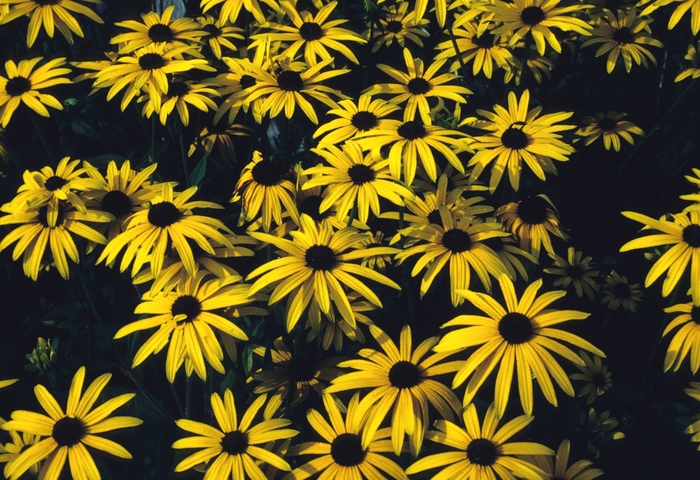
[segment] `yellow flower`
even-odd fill
[[[389,47],[394,43],[394,39],[401,48],[406,47],[406,39],[410,40],[418,46],[423,47],[422,41],[420,37],[430,37],[425,28],[430,22],[426,19],[420,19],[416,22],[414,11],[408,12],[409,2],[401,2],[396,5],[391,5],[383,4],[378,15],[378,26],[372,26],[369,30],[365,31],[364,36],[369,37],[371,32],[371,38],[374,42],[372,49],[372,53],[376,53],[384,44]]]
[[[598,355],[593,355],[593,359],[585,352],[580,349],[579,355],[585,362],[585,366],[575,365],[582,373],[578,373],[570,375],[571,380],[581,380],[587,383],[578,393],[578,397],[582,397],[586,396],[586,404],[590,405],[597,397],[602,395],[612,387],[613,383],[611,379],[612,374],[607,370],[607,366],[602,363],[602,359]]]
[[[624,310],[635,313],[637,304],[642,298],[643,292],[638,283],[633,284],[629,284],[627,277],[619,275],[616,271],[612,271],[606,278],[606,283],[603,288],[603,297],[601,301],[602,304],[607,304],[610,310],[617,310],[621,305]]]
[[[603,470],[596,468],[591,468],[593,462],[584,459],[576,462],[567,467],[569,461],[570,449],[570,443],[568,439],[564,439],[560,444],[556,453],[555,460],[548,456],[523,456],[524,459],[537,466],[548,476],[553,479],[562,480],[592,480],[603,475]]]
[[[559,287],[566,288],[572,283],[576,293],[580,299],[585,294],[592,303],[599,286],[596,281],[599,274],[599,270],[594,270],[592,266],[592,257],[588,256],[582,258],[582,252],[574,250],[574,247],[568,247],[567,260],[555,254],[550,254],[550,258],[554,259],[554,264],[550,267],[542,270],[546,273],[560,276],[553,283],[553,287]]]
[[[628,114],[611,111],[606,113],[597,113],[595,117],[591,116],[584,116],[582,122],[584,126],[578,129],[575,134],[585,137],[584,145],[589,145],[602,136],[605,149],[609,151],[612,146],[619,153],[621,146],[620,137],[627,141],[630,145],[634,145],[634,140],[632,134],[643,136],[644,132],[634,124],[626,120],[621,120]]]

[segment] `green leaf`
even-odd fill
[[[204,178],[206,172],[206,168],[207,158],[205,155],[200,161],[195,168],[191,173],[189,177],[189,182],[191,186],[200,186],[202,181]]]
[[[243,362],[244,371],[246,376],[250,375],[253,367],[253,351],[247,344],[243,350],[241,355]]]

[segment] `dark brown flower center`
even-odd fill
[[[55,5],[61,4],[62,0],[34,0],[34,2],[40,6]]]
[[[308,382],[314,379],[319,373],[316,360],[305,355],[301,355],[293,358],[287,368],[287,373],[290,379],[294,376],[294,380],[298,382]]]
[[[533,26],[537,25],[545,19],[545,14],[543,10],[538,6],[531,6],[525,8],[521,13],[521,18],[522,22],[526,25]]]
[[[169,226],[175,223],[180,219],[182,215],[175,205],[170,202],[164,201],[151,206],[148,213],[148,220],[151,225],[162,228]]]
[[[64,447],[62,446],[70,447],[75,445],[83,439],[87,432],[86,426],[80,418],[64,417],[59,420],[53,425],[52,436],[58,445]]]
[[[599,388],[603,389],[606,385],[607,383],[605,377],[605,375],[601,372],[596,372],[592,374],[592,384]]]
[[[320,25],[314,22],[304,22],[299,29],[299,33],[302,38],[307,41],[318,40],[324,36],[324,33]]]
[[[520,129],[512,126],[505,130],[501,136],[501,141],[504,146],[511,149],[517,150],[525,148],[529,145],[529,139],[527,135]]]
[[[247,433],[238,431],[233,431],[225,434],[221,442],[221,447],[224,452],[230,455],[240,455],[246,452],[249,445],[249,438]]]
[[[55,176],[55,175],[48,178],[45,182],[44,187],[49,191],[54,191],[59,189],[68,183],[68,181],[59,176]]]
[[[457,228],[453,228],[445,232],[442,238],[442,243],[444,247],[454,253],[463,252],[469,250],[472,246],[472,242],[468,233],[463,230]]]
[[[623,282],[619,282],[614,285],[612,290],[615,296],[620,299],[629,299],[631,296],[631,292],[630,288],[628,284]]]
[[[468,446],[466,451],[469,461],[473,464],[484,466],[490,466],[494,464],[497,457],[497,453],[495,445],[490,440],[479,438],[471,441]]]
[[[492,237],[483,240],[482,243],[486,246],[490,248],[495,252],[498,252],[504,249],[504,243],[501,237]]]
[[[305,197],[299,206],[299,212],[308,215],[317,222],[319,222],[328,216],[328,209],[322,213],[320,211],[320,206],[323,200],[321,196],[317,195],[314,195]]]
[[[127,195],[123,192],[118,190],[114,190],[107,193],[103,198],[101,202],[101,209],[111,214],[116,218],[118,218],[131,212],[133,206],[131,201]]]
[[[691,320],[700,325],[700,307],[694,305],[691,309]]]
[[[256,84],[256,79],[249,75],[246,74],[242,75],[239,81],[240,84],[242,89],[245,89],[250,87]]]
[[[169,42],[173,41],[174,37],[173,31],[171,29],[168,25],[160,24],[155,24],[149,28],[148,35],[150,39],[154,42]]]
[[[622,45],[627,44],[631,44],[635,42],[634,36],[631,31],[628,27],[623,27],[613,32],[613,40]]]
[[[278,86],[281,90],[288,91],[301,91],[304,85],[303,80],[300,74],[291,70],[284,70],[277,75]]]
[[[335,265],[335,254],[331,248],[325,245],[313,245],[306,250],[305,254],[305,258],[307,266],[317,271],[328,271],[333,269]]]
[[[499,322],[498,329],[500,334],[507,343],[512,344],[521,344],[530,340],[533,334],[532,324],[528,317],[520,313],[514,312],[510,312],[503,316]]]
[[[14,77],[8,80],[6,84],[5,89],[8,95],[13,96],[19,96],[31,90],[32,86],[30,80],[24,77],[18,76],[19,77]]]
[[[399,361],[392,366],[389,372],[389,379],[392,385],[400,389],[412,388],[421,383],[422,377],[418,368],[415,364],[407,361]]]
[[[49,228],[47,216],[48,212],[48,205],[45,205],[39,208],[37,218],[38,222],[45,228]],[[64,220],[65,207],[63,203],[59,204],[57,221],[56,222],[56,226],[59,226],[63,224]]]
[[[189,93],[191,88],[189,84],[177,79],[173,79],[169,86],[168,93],[169,97],[184,97]]]
[[[396,34],[397,33],[401,32],[403,28],[403,25],[401,21],[397,20],[391,20],[387,22],[386,29],[388,32]]]
[[[139,65],[142,70],[153,70],[161,68],[166,65],[165,59],[160,55],[156,53],[147,53],[139,57]]]
[[[541,224],[545,222],[547,218],[548,206],[547,202],[540,197],[530,197],[523,200],[518,204],[517,211],[518,216],[522,219],[523,222],[534,225],[537,224]]]
[[[348,174],[350,178],[354,184],[359,186],[372,181],[375,180],[375,172],[369,166],[362,164],[356,164],[348,169]]]
[[[336,437],[331,444],[331,455],[335,463],[344,467],[352,467],[362,464],[365,459],[366,453],[362,448],[361,439],[357,434],[345,433]]]
[[[617,125],[617,121],[611,118],[605,117],[598,122],[598,127],[602,130],[606,131],[610,131],[614,130]]]
[[[264,186],[272,186],[276,185],[282,181],[284,172],[280,164],[271,160],[264,159],[257,163],[252,169],[251,173],[254,180],[257,183]]]
[[[407,87],[410,93],[416,95],[428,93],[432,89],[432,85],[426,80],[422,78],[418,77],[419,78],[414,78],[409,81]]]
[[[221,36],[222,32],[220,28],[213,24],[208,24],[202,27],[202,29],[206,32],[212,37],[216,37]]]
[[[584,276],[584,272],[582,268],[580,266],[576,265],[572,265],[567,268],[566,272],[569,277],[576,280],[576,279],[580,279]]]
[[[173,303],[171,307],[171,313],[173,317],[182,314],[186,315],[186,319],[178,321],[178,325],[185,323],[189,323],[195,320],[202,311],[201,302],[194,296],[186,294],[178,297]]]
[[[494,45],[495,38],[490,32],[485,32],[481,35],[474,35],[472,38],[472,42],[480,48],[487,49],[492,48]]]
[[[351,119],[351,124],[356,128],[361,131],[366,131],[370,130],[378,125],[378,120],[377,116],[373,113],[366,111],[359,111],[353,115]]]
[[[441,216],[439,210],[435,209],[428,214],[427,218],[429,222],[429,223],[441,226],[443,225]]]
[[[683,229],[682,236],[684,242],[690,246],[694,248],[700,247],[700,225],[695,224],[691,224]]]
[[[408,140],[413,140],[425,137],[427,133],[425,128],[423,124],[419,122],[415,121],[408,121],[403,124],[398,128],[397,133],[404,138]]]

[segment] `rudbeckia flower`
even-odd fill
[[[220,96],[218,92],[213,88],[217,85],[202,82],[202,83],[191,80],[186,80],[176,77],[168,78],[169,85],[167,90],[168,94],[159,94],[159,98],[153,100],[148,93],[142,100],[146,102],[143,108],[143,113],[146,118],[150,118],[152,114],[156,113],[156,108],[160,108],[159,115],[159,119],[162,125],[165,125],[168,117],[173,111],[177,111],[183,126],[189,125],[190,115],[188,105],[192,106],[203,112],[214,110],[218,108],[216,104],[211,98]]]
[[[204,14],[215,6],[224,3],[221,7],[219,21],[228,21],[232,24],[236,23],[239,15],[242,8],[251,13],[257,22],[261,24],[266,22],[265,12],[263,12],[258,0],[200,0],[200,6]],[[261,0],[263,4],[277,8],[279,8],[277,4],[274,0]]]
[[[660,7],[671,5],[678,5],[670,17],[667,28],[672,30],[689,10],[691,13],[691,18],[690,22],[691,30],[694,36],[700,32],[700,0],[656,0],[644,8],[640,15],[648,15]],[[640,6],[649,2],[649,0],[637,2]]]
[[[611,111],[606,113],[597,113],[595,117],[591,116],[584,116],[582,122],[584,126],[578,129],[575,134],[585,137],[584,145],[589,145],[602,136],[606,150],[613,148],[616,152],[620,152],[621,144],[620,138],[626,140],[630,145],[634,145],[634,140],[632,134],[643,136],[644,134],[643,130],[627,120],[621,120],[628,114]]]
[[[222,46],[231,51],[239,50],[231,40],[243,40],[243,30],[234,26],[227,20],[223,21],[216,19],[210,15],[206,15],[195,18],[201,28],[206,34],[201,40],[209,46],[216,59],[222,60]]]
[[[438,24],[440,27],[444,27],[446,19],[448,3],[448,0],[433,0],[435,4],[435,10]],[[423,19],[428,4],[428,0],[416,0],[416,4],[414,14],[414,22],[418,23],[419,21]]]
[[[624,310],[635,313],[637,304],[642,300],[643,292],[638,283],[629,284],[627,277],[619,275],[616,271],[612,271],[606,278],[606,283],[603,288],[603,296],[601,303],[608,306],[609,310],[617,310],[621,305]]]
[[[70,79],[62,77],[72,71],[68,68],[58,68],[66,64],[65,58],[57,58],[47,62],[35,70],[36,66],[44,57],[37,57],[30,60],[21,60],[18,65],[12,60],[6,60],[5,65],[5,70],[7,77],[0,75],[0,124],[4,129],[8,125],[13,113],[22,103],[30,108],[39,115],[46,117],[50,116],[46,106],[59,110],[64,110],[61,102],[52,95],[41,91],[42,90],[56,85],[72,83]]]
[[[564,439],[559,446],[554,461],[551,456],[534,456],[528,455],[521,458],[540,468],[546,475],[553,479],[570,480],[592,480],[603,475],[603,470],[596,468],[592,468],[593,462],[583,459],[573,463],[569,467],[570,447],[570,443],[568,439]]]
[[[663,331],[662,337],[664,337],[679,327],[682,327],[674,333],[667,350],[664,362],[664,373],[669,370],[678,371],[685,358],[689,357],[692,374],[696,374],[700,368],[700,305],[693,302],[674,305],[664,309],[664,312],[671,314],[679,314],[672,319]]]
[[[569,246],[566,259],[556,254],[549,254],[554,261],[551,267],[543,269],[544,273],[560,276],[553,283],[553,287],[561,287],[566,289],[569,285],[573,285],[576,293],[579,298],[583,298],[584,292],[592,303],[599,286],[596,281],[600,271],[593,269],[592,260],[590,256],[582,257],[582,253]]]
[[[540,468],[514,455],[554,455],[554,451],[543,445],[532,442],[507,442],[510,438],[519,432],[533,421],[535,417],[523,415],[515,418],[498,429],[498,418],[494,404],[489,406],[482,425],[480,425],[475,404],[469,404],[463,412],[464,427],[459,426],[448,420],[438,420],[434,423],[437,430],[428,432],[425,437],[436,443],[451,447],[451,451],[429,455],[418,460],[405,470],[409,475],[437,468],[442,469],[430,478],[441,479],[468,478],[476,480],[523,478],[530,480],[540,480],[547,477]]]
[[[699,41],[697,49],[696,46],[691,44],[688,47],[687,54],[683,58],[691,62],[691,66],[682,70],[676,77],[674,81],[679,82],[689,77],[695,79],[700,77],[700,56],[698,53],[700,50],[700,43]],[[700,15],[697,16],[700,18]]]
[[[86,371],[85,367],[80,367],[72,379],[65,411],[43,385],[36,385],[34,391],[38,401],[48,415],[22,410],[12,411],[11,420],[1,425],[0,428],[10,431],[19,431],[44,437],[41,441],[26,449],[10,464],[6,466],[4,472],[9,480],[18,480],[23,473],[38,462],[45,460],[39,475],[44,480],[58,480],[68,459],[72,478],[87,478],[100,479],[100,474],[90,453],[86,447],[90,447],[124,459],[132,459],[131,454],[119,444],[96,434],[140,425],[143,420],[129,416],[119,416],[108,418],[113,411],[125,404],[134,397],[133,393],[123,394],[108,400],[96,408],[92,407],[111,378],[111,373],[104,374],[95,379],[83,394],[83,385]]]
[[[426,19],[415,20],[415,15],[413,11],[408,12],[409,2],[401,2],[396,5],[389,5],[383,4],[379,13],[377,26],[372,25],[369,30],[365,31],[364,36],[373,40],[372,53],[376,53],[383,45],[390,47],[394,41],[402,48],[406,46],[406,40],[409,40],[419,47],[424,47],[420,37],[429,37],[429,34],[425,28],[429,25],[429,21]]]
[[[579,397],[586,397],[586,404],[590,405],[597,397],[602,395],[614,385],[611,379],[612,374],[607,370],[607,366],[602,363],[602,359],[594,354],[592,359],[586,352],[580,350],[579,355],[586,362],[584,366],[578,365],[574,365],[582,372],[570,375],[571,380],[579,380],[587,382],[577,395]]]
[[[0,463],[4,463],[8,464],[10,469],[14,468],[11,465],[17,460],[23,451],[36,444],[41,440],[41,436],[23,432],[18,432],[13,430],[8,432],[12,441],[4,444],[0,444]],[[38,474],[42,463],[38,462],[28,468],[27,472],[35,478]],[[0,418],[0,425],[6,423],[6,420]]]
[[[457,326],[464,327],[446,333],[435,348],[435,352],[457,352],[474,346],[481,345],[463,363],[453,380],[453,389],[471,377],[464,394],[463,405],[470,404],[480,388],[500,362],[494,392],[496,414],[498,418],[502,417],[508,404],[513,376],[517,374],[520,402],[526,415],[531,415],[533,410],[533,377],[535,377],[547,401],[556,407],[557,403],[552,377],[567,395],[573,397],[575,393],[570,381],[559,364],[549,352],[555,352],[575,364],[585,365],[584,360],[570,349],[557,341],[563,341],[605,358],[604,353],[584,339],[553,326],[569,321],[585,319],[591,314],[573,310],[557,310],[547,308],[550,304],[566,295],[565,291],[552,291],[537,297],[537,293],[544,282],[540,279],[530,284],[519,301],[516,295],[513,281],[505,274],[501,274],[499,281],[505,303],[505,308],[490,295],[469,290],[460,290],[456,292],[487,315],[460,315],[444,324],[442,328]]]

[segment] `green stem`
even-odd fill
[[[452,25],[448,25],[447,28],[451,41],[455,50],[455,54],[459,62],[462,73],[462,83],[465,83],[465,79],[467,78],[467,73],[466,64],[465,64],[458,46],[457,41],[452,29]]]
[[[152,164],[156,161],[156,151],[155,147],[156,141],[156,115],[152,115],[151,120],[151,153],[150,158]]]
[[[356,198],[348,218],[347,226],[350,227],[355,218],[356,218],[358,209],[358,202],[357,198]]]
[[[189,189],[190,185],[190,179],[187,166],[187,157],[185,149],[184,138],[182,128],[182,122],[178,119],[176,119],[179,141],[183,171],[185,179],[186,185]]]
[[[54,156],[45,139],[38,124],[34,115],[30,113],[30,117],[36,132],[50,161],[54,164]]]

